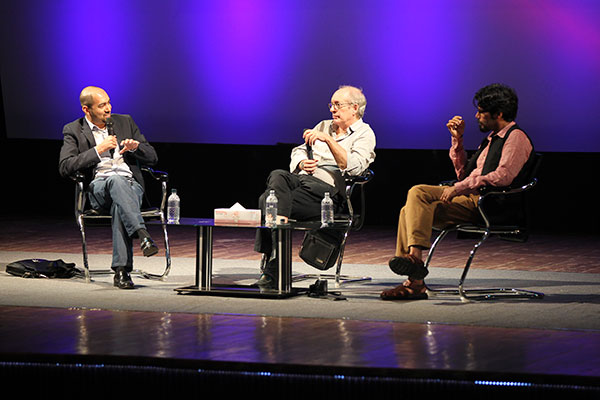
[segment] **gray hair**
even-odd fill
[[[362,89],[353,86],[347,85],[341,85],[338,90],[346,90],[352,103],[352,104],[356,104],[359,106],[357,112],[358,118],[362,118],[364,115],[367,103],[365,95],[363,93]]]

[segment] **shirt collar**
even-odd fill
[[[500,131],[496,134],[495,135],[492,131],[488,137],[490,140],[493,136],[497,136],[501,138],[504,138],[508,131],[512,126],[516,124],[516,122],[514,121],[512,121],[507,125]]]
[[[360,128],[364,123],[362,119],[363,118],[360,118],[349,127],[347,128],[346,133],[344,136],[337,138],[341,139],[349,136],[356,131],[360,129]],[[332,133],[333,132],[335,132],[336,126],[335,124],[331,124]]]
[[[96,128],[96,130],[103,131],[103,132],[107,131],[106,125],[104,129],[100,128],[89,120],[88,120],[87,116],[84,116],[84,118],[90,128],[90,130],[93,132]]]

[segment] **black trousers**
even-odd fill
[[[267,180],[267,187],[265,191],[259,198],[259,206],[264,216],[266,199],[272,189],[278,199],[278,215],[287,217],[298,221],[315,220],[320,218],[321,210],[321,202],[324,196],[325,192],[329,192],[334,204],[334,209],[339,210],[344,202],[343,194],[338,193],[336,188],[311,175],[295,174],[285,170],[278,169],[271,172]],[[255,244],[255,251],[269,255],[273,253],[273,242],[271,229],[257,229]]]

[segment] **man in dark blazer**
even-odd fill
[[[93,209],[108,211],[112,217],[113,255],[111,268],[115,271],[114,285],[119,288],[129,289],[134,287],[130,274],[133,264],[132,238],[139,238],[142,252],[146,256],[151,256],[157,253],[158,249],[146,229],[140,210],[144,188],[140,164],[152,166],[157,163],[157,155],[154,148],[148,143],[133,120],[129,115],[112,114],[112,108],[109,97],[103,89],[91,86],[83,89],[80,95],[80,102],[84,116],[64,126],[63,131],[64,137],[59,159],[59,171],[62,177],[72,176],[77,172],[81,172],[91,179],[88,188],[88,198]]]

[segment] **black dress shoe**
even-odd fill
[[[277,289],[278,271],[277,258],[273,258],[267,261],[267,256],[263,256],[261,263],[261,270],[262,274],[258,281],[252,286],[257,286],[262,289]]]
[[[277,289],[277,283],[275,279],[271,276],[267,274],[262,274],[259,280],[255,282],[253,286],[257,286],[261,289],[269,289],[269,290],[273,289],[273,290]]]
[[[120,289],[132,289],[134,288],[134,284],[129,273],[126,271],[122,269],[118,269],[115,273],[114,280],[114,286],[119,288]]]
[[[146,237],[141,240],[141,249],[145,257],[149,257],[154,255],[158,252],[158,248],[150,237]]]

